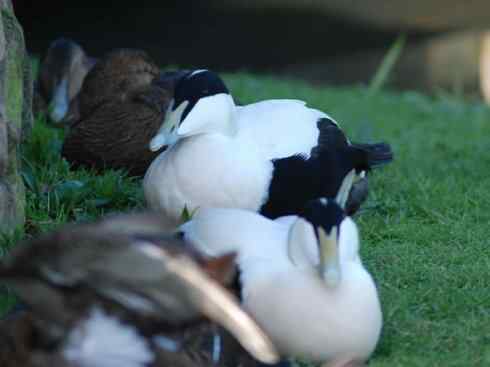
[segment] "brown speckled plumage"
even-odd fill
[[[157,359],[146,367],[178,366],[185,367],[212,366],[210,341],[216,327],[205,317],[211,310],[206,303],[207,296],[216,297],[214,291],[205,284],[209,278],[222,285],[229,284],[234,272],[234,257],[229,255],[213,260],[204,259],[185,244],[179,236],[165,234],[157,229],[167,227],[157,214],[144,213],[110,217],[93,224],[70,225],[56,231],[18,245],[0,265],[0,280],[15,290],[28,309],[0,322],[0,367],[24,366],[28,367],[41,366],[64,367],[73,366],[64,359],[61,351],[67,336],[76,325],[87,317],[95,306],[123,323],[134,326],[140,335],[147,339]],[[159,348],[152,338],[156,335],[162,335],[180,342],[180,348],[176,352]],[[205,278],[198,277],[192,282],[185,281],[187,275],[196,270],[179,270],[198,265]],[[243,329],[244,335],[254,339],[266,337],[249,329]],[[139,301],[126,303],[130,299],[138,300],[141,296],[149,307]],[[147,250],[141,251],[139,246],[151,246]],[[165,255],[161,258],[157,249],[162,249]],[[220,322],[225,319],[219,316],[214,321]],[[178,260],[174,266],[170,265],[174,258]],[[215,315],[223,315],[219,312],[211,311]]]
[[[64,143],[62,154],[74,167],[81,166],[93,167],[99,170],[112,168],[126,170],[132,175],[139,176],[144,175],[148,166],[160,152],[150,152],[149,142],[161,126],[169,103],[173,95],[174,80],[180,73],[162,73],[145,52],[131,49],[120,49],[109,53],[97,63],[87,76],[78,98],[78,111],[70,111],[71,126]]]
[[[159,75],[160,71],[158,67],[144,51],[129,49],[118,49],[108,53],[99,61],[85,78],[82,89],[79,95],[79,100],[81,117],[86,117],[91,114],[94,108],[108,101],[118,101],[123,102],[129,99],[133,91],[150,86],[152,81]]]

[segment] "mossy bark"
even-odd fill
[[[10,232],[24,223],[25,213],[25,192],[20,173],[21,167],[21,158],[20,153],[21,143],[28,135],[32,126],[32,88],[31,65],[25,47],[23,31],[13,12],[13,8],[10,0],[0,0],[0,7],[0,232]]]

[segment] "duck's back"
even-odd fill
[[[297,154],[309,155],[312,148],[317,145],[319,133],[317,124],[320,119],[328,116],[321,111],[307,107],[305,102],[298,100],[279,99],[275,100],[268,100],[237,107],[237,121],[239,128],[238,133],[241,139],[257,146],[263,153],[267,159],[275,159],[282,158]]]
[[[159,75],[160,71],[158,67],[144,51],[133,49],[116,49],[106,54],[104,58],[99,61],[87,75],[83,83],[83,86],[79,96],[79,107],[81,116],[84,117],[90,114],[94,108],[108,100],[117,100],[124,101],[128,92],[141,87],[149,85],[153,79]]]
[[[288,226],[271,220],[251,211],[232,208],[204,208],[197,211],[191,220],[187,222],[180,227],[185,239],[191,243],[197,250],[207,256],[216,257],[232,252],[237,252],[239,263],[250,258],[266,260],[273,258],[284,260],[286,254],[284,245],[287,241]],[[284,250],[279,252],[280,247]]]

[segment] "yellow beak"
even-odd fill
[[[177,128],[180,121],[181,116],[189,102],[185,101],[174,111],[172,111],[173,101],[167,110],[164,121],[158,132],[152,139],[150,142],[150,151],[157,151],[161,148],[166,145],[170,145],[174,143],[178,140]]]
[[[328,235],[322,227],[318,227],[320,262],[320,271],[322,276],[328,287],[335,288],[339,284],[341,276],[338,249],[337,230],[337,226],[334,226]]]

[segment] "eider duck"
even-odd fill
[[[111,169],[124,169],[132,176],[142,176],[158,153],[150,151],[148,147],[151,138],[156,134],[164,119],[167,107],[172,97],[175,82],[181,74],[180,72],[167,72],[161,73],[158,67],[144,51],[129,49],[119,49],[110,52],[101,59],[86,77],[78,98],[78,111],[72,113],[69,130],[63,143],[62,156],[75,168],[81,166],[94,168],[98,170]]]
[[[193,367],[214,365],[213,350],[199,350],[202,333],[207,336],[212,327],[207,319],[229,331],[256,359],[270,364],[277,360],[277,354],[269,339],[224,287],[230,281],[234,266],[232,254],[214,259],[205,259],[187,247],[178,239],[154,232],[156,220],[142,227],[142,232],[121,232],[111,229],[124,222],[131,223],[135,217],[134,229],[149,216],[129,216],[97,224],[72,225],[17,246],[0,266],[0,281],[13,289],[30,311],[4,321],[0,330],[0,366],[21,366],[133,367],[157,367],[172,366]]]
[[[40,66],[39,75],[36,86],[34,104],[34,113],[46,113],[51,120],[57,123],[63,123],[69,109],[76,109],[77,97],[83,82],[87,74],[95,64],[97,60],[88,56],[80,45],[72,40],[64,38],[59,38],[51,43],[44,59]]]
[[[360,177],[372,168],[390,162],[393,156],[390,146],[384,143],[372,144],[356,144],[349,142],[344,133],[333,119],[321,111],[307,107],[305,102],[297,100],[268,100],[243,106],[237,106],[222,79],[216,74],[207,70],[197,70],[187,74],[177,82],[174,96],[167,112],[165,121],[157,134],[151,141],[150,147],[154,152],[165,146],[169,147],[153,161],[144,178],[144,190],[146,201],[151,208],[159,210],[177,222],[184,208],[192,211],[200,207],[226,207],[246,209],[259,212],[270,218],[297,213],[309,199],[334,196],[346,174],[354,168]]]
[[[231,251],[236,252],[240,272],[241,296],[243,305],[270,337],[283,358],[298,357],[321,363],[326,367],[349,367],[362,365],[374,351],[380,336],[382,325],[382,314],[376,285],[362,263],[359,252],[359,234],[354,221],[346,215],[342,207],[348,194],[344,188],[337,200],[317,199],[309,202],[299,215],[282,217],[273,221],[249,210],[225,208],[199,208],[192,219],[180,227],[179,234],[201,252],[212,258]]]

